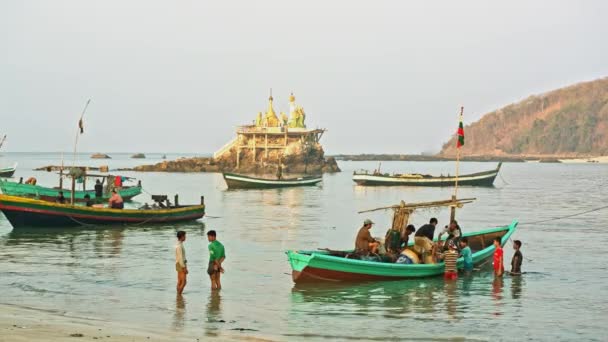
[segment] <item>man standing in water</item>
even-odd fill
[[[225,250],[223,244],[216,240],[216,233],[214,230],[210,230],[207,234],[208,240],[210,242],[208,246],[210,256],[209,261],[207,272],[210,277],[212,290],[217,289],[221,289],[220,275],[225,272],[223,268],[222,269],[222,264],[225,259]]]
[[[183,243],[186,239],[186,233],[183,231],[177,231],[177,237],[178,241],[175,247],[176,263],[175,267],[177,272],[177,294],[181,295],[186,285],[187,280],[186,278],[188,273],[186,256],[185,251]]]
[[[494,272],[496,277],[502,277],[504,271],[503,250],[501,244],[501,239],[500,237],[496,237],[493,242],[495,249],[495,251],[493,257],[493,264]]]

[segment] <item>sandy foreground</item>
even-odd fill
[[[57,312],[34,309],[11,305],[0,305],[0,342],[41,341],[69,341],[73,342],[84,341],[110,341],[114,342],[131,341],[174,341],[178,342],[187,341],[206,341],[210,340],[233,341],[274,341],[276,340],[249,336],[245,334],[227,334],[211,335],[202,333],[198,336],[190,336],[179,332],[165,331],[156,331],[147,327],[140,327],[97,319],[70,317]]]

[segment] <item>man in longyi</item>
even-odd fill
[[[377,254],[380,243],[374,239],[371,235],[370,230],[374,223],[370,219],[366,219],[363,225],[358,232],[355,243],[355,253],[362,255]]]

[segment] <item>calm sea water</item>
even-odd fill
[[[518,163],[505,163],[494,188],[460,188],[459,197],[474,197],[478,200],[458,212],[457,217],[466,232],[509,223],[517,218],[521,223],[514,237],[523,241],[525,276],[497,281],[486,271],[452,282],[434,279],[343,285],[293,286],[285,249],[351,248],[362,221],[369,217],[378,223],[371,233],[381,237],[390,223],[389,211],[360,216],[357,211],[396,203],[443,199],[451,196],[451,188],[368,188],[355,186],[351,179],[352,170],[361,168],[374,169],[378,163],[341,161],[342,173],[325,176],[321,187],[274,190],[227,191],[220,174],[123,173],[140,178],[147,193],[180,195],[180,203],[196,202],[205,194],[209,217],[195,223],[177,226],[147,226],[92,229],[12,230],[10,223],[0,216],[0,303],[52,310],[68,315],[104,319],[175,332],[187,336],[258,335],[283,340],[392,340],[401,339],[438,340],[460,336],[475,340],[605,340],[608,323],[608,268],[604,252],[608,243],[608,210],[551,222],[530,225],[526,223],[579,212],[608,204],[608,165],[592,164],[575,165]],[[205,230],[215,229],[227,250],[222,292],[211,293],[205,271],[208,256]],[[60,154],[3,154],[1,164],[20,163],[16,177],[36,176],[41,184],[56,184],[56,174],[30,171],[33,167],[58,163]],[[183,300],[176,299],[173,245],[176,228],[187,230],[186,247],[190,273]],[[384,171],[452,173],[453,162],[383,162]],[[106,161],[90,161],[83,155],[80,162],[88,164],[108,164],[113,168],[137,165],[142,162],[119,154]],[[447,210],[417,212],[412,221],[417,227],[436,215],[443,226],[450,216]],[[475,172],[495,167],[493,163],[461,163],[462,172]],[[508,263],[513,251],[509,245],[505,255]],[[148,195],[140,195],[137,202],[149,201]],[[161,154],[153,156],[144,162],[156,162]]]

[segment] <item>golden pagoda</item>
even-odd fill
[[[280,112],[280,119],[277,115],[273,107],[272,89],[268,101],[268,108],[265,114],[259,112],[253,125],[238,126],[237,131],[237,136],[214,154],[214,158],[218,159],[230,156],[236,159],[236,167],[238,168],[242,161],[248,164],[262,162],[277,162],[285,156],[288,150],[299,150],[302,144],[318,144],[325,130],[321,129],[307,130],[305,123],[305,114],[303,108],[295,104],[295,97],[293,93],[289,96],[289,117],[284,113]],[[248,157],[241,158],[242,154]]]

